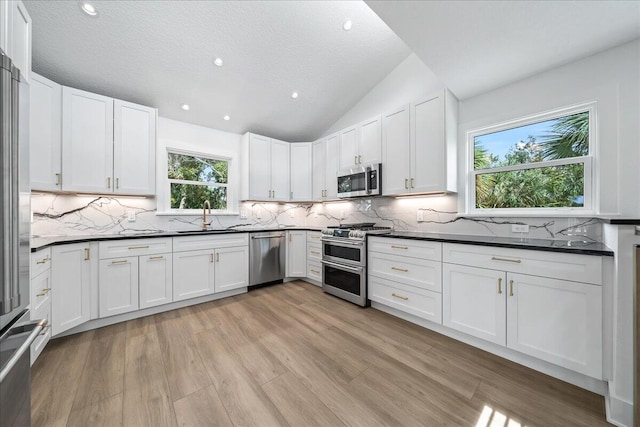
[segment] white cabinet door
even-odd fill
[[[32,72],[30,87],[30,100],[29,104],[30,110],[30,166],[31,186],[32,190],[57,191],[61,190],[61,144],[62,104],[62,86]]]
[[[114,179],[114,192],[121,194],[130,194],[155,195],[155,181],[156,109],[114,99],[113,171]]]
[[[383,180],[382,185],[382,190],[384,195],[394,195],[409,192],[408,188],[410,185],[410,160],[411,156],[410,143],[410,106],[407,104],[395,110],[383,115],[382,131],[383,135],[382,146],[383,152],[382,157],[383,169],[382,176]]]
[[[248,286],[249,262],[248,246],[241,247],[221,248],[215,250],[215,292],[222,292],[234,289],[242,288]]]
[[[312,146],[312,200],[322,200],[325,196],[326,185],[325,178],[326,147],[326,140],[321,140],[313,143]]]
[[[295,143],[290,145],[290,201],[308,201],[312,200],[312,143]]]
[[[358,155],[357,126],[353,126],[339,132],[339,169],[344,169],[354,165],[358,164]]]
[[[271,181],[272,199],[280,201],[288,201],[290,197],[290,160],[289,143],[272,139],[271,142]]]
[[[358,127],[359,136],[358,141],[358,164],[374,163],[373,162],[377,163],[381,162],[381,146],[382,142],[381,133],[381,116],[377,116],[369,120],[363,122]]]
[[[12,60],[14,65],[21,71],[21,74],[28,83],[30,81],[32,57],[32,21],[23,3],[19,0],[9,1],[9,10],[8,8],[9,20],[8,36],[7,43],[11,45],[9,46],[8,53]]]
[[[125,258],[111,259],[100,260],[99,277],[99,314],[100,318],[135,311],[139,309],[138,263],[138,257],[129,257]]]
[[[306,256],[307,252],[306,239],[306,231],[292,230],[287,232],[286,255],[287,262],[286,263],[286,277],[306,277],[306,273],[307,261]]]
[[[5,0],[0,0],[0,49],[7,54],[10,55],[9,49],[7,45],[8,36],[9,18],[9,1]]]
[[[91,279],[92,274],[90,256],[90,248],[88,244],[71,244],[52,247],[52,265],[51,269],[52,279],[52,334],[56,335],[90,320],[91,298],[90,294],[92,286]]]
[[[598,379],[602,379],[602,286],[510,273],[507,276],[507,346],[513,349]]]
[[[177,253],[173,253],[173,297],[174,301],[179,301],[214,293],[214,250],[200,250]]]
[[[169,303],[173,301],[173,284],[172,261],[172,254],[162,254],[158,255],[139,256],[139,303],[140,309],[147,308]]]
[[[62,174],[64,178],[61,189],[68,191],[109,193],[113,191],[112,175],[113,171],[113,99],[67,87],[63,87],[62,156]]]
[[[271,182],[271,142],[269,138],[263,137],[258,135],[250,134],[249,139],[249,199],[254,200],[270,200]]]
[[[446,144],[445,137],[444,92],[411,104],[411,122],[412,154],[411,173],[414,180],[411,192],[417,192],[443,191],[447,189],[446,182],[446,161],[445,152]]]
[[[506,345],[506,273],[500,271],[443,263],[443,324],[453,329],[502,345]]]
[[[337,134],[329,136],[326,141],[325,172],[325,178],[326,182],[325,187],[325,199],[331,200],[337,198],[337,173],[339,169],[339,139]]]

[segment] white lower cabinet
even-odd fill
[[[39,320],[43,319],[48,323],[44,330],[31,345],[31,364],[33,364],[41,353],[52,336],[51,327],[51,292],[52,288],[51,279],[51,253],[50,249],[45,249],[31,254],[31,260],[30,301],[30,320]]]
[[[506,345],[506,305],[505,294],[506,274],[501,271],[444,263],[443,268],[443,324],[448,327],[500,345]]]
[[[407,313],[438,323],[442,323],[442,299],[440,293],[425,290],[405,285],[400,283],[379,278],[370,275],[368,285],[369,299],[386,305]]]
[[[307,269],[307,232],[303,230],[289,230],[285,233],[287,234],[286,253],[286,277],[306,277]]]
[[[101,318],[124,313],[139,310],[138,279],[138,257],[129,257],[125,258],[100,260],[99,287],[99,314]]]
[[[242,247],[220,248],[215,250],[214,292],[223,292],[248,286],[248,270],[249,260],[248,247],[244,246]]]
[[[214,288],[215,275],[214,250],[198,250],[196,251],[188,251],[173,254],[173,293],[174,301],[179,301],[200,296],[211,294],[215,291]]]
[[[56,246],[51,249],[52,299],[52,311],[51,315],[52,325],[52,335],[56,335],[90,320],[92,280],[92,269],[97,268],[97,264],[92,257],[92,245],[85,243]]]
[[[140,309],[152,307],[173,302],[172,256],[169,252],[168,254],[148,255],[139,257],[139,305]]]

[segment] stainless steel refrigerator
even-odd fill
[[[0,409],[0,426],[30,426],[31,402],[30,345],[43,330],[45,321],[30,321],[29,312],[30,207],[28,121],[29,86],[21,76],[20,70],[14,67],[10,58],[0,50],[0,198],[2,202],[0,209]]]

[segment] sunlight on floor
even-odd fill
[[[518,422],[508,418],[507,416],[495,410],[489,406],[485,405],[481,414],[477,422],[475,427],[526,427]]]

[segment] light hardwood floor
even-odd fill
[[[34,426],[234,426],[344,426],[439,426],[443,425],[480,426],[605,426],[604,398],[373,309],[363,309],[323,293],[319,288],[299,281],[255,290],[247,294],[155,315],[51,341],[33,368],[32,417]]]

